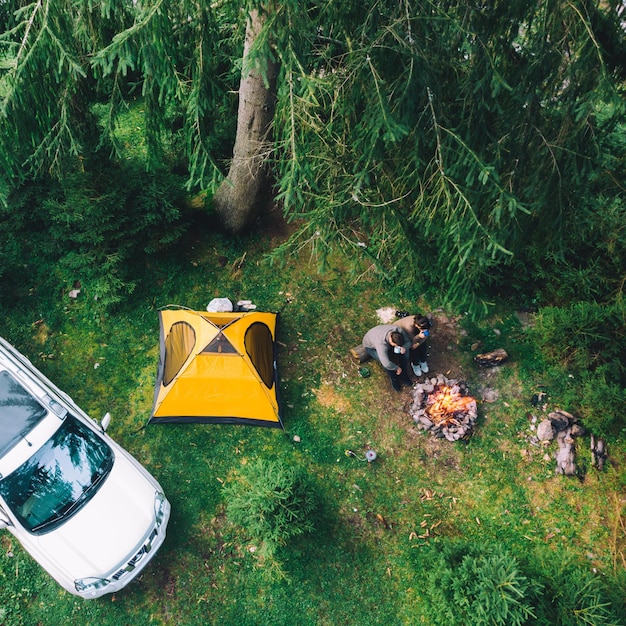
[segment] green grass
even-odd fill
[[[623,445],[611,448],[611,463],[602,475],[590,470],[583,481],[554,476],[554,464],[528,442],[532,414],[541,412],[529,402],[543,381],[540,360],[528,344],[526,333],[511,312],[497,316],[480,326],[467,324],[466,333],[449,346],[438,345],[442,362],[464,368],[472,389],[498,389],[497,402],[481,402],[478,428],[468,444],[436,441],[416,430],[407,410],[407,394],[393,394],[381,369],[370,363],[371,378],[361,379],[347,352],[376,321],[378,307],[415,308],[373,280],[353,281],[338,263],[321,277],[304,253],[283,267],[268,264],[266,255],[277,241],[262,233],[232,241],[207,232],[188,237],[175,252],[152,262],[136,291],[114,311],[103,314],[85,291],[75,303],[54,294],[23,296],[0,324],[0,332],[96,419],[111,410],[113,418],[109,432],[159,479],[173,506],[167,541],[141,578],[116,595],[85,602],[61,590],[21,549],[7,532],[0,534],[0,624],[10,626],[105,625],[352,625],[429,623],[419,590],[431,549],[457,538],[488,544],[498,541],[534,571],[542,571],[540,562],[564,555],[617,581],[624,567]],[[285,431],[222,425],[148,425],[158,356],[158,308],[171,303],[201,309],[215,296],[251,299],[262,310],[280,311],[279,364]],[[288,580],[273,579],[258,561],[245,534],[227,523],[222,487],[238,469],[257,458],[273,459],[305,469],[315,482],[321,504],[314,535],[295,538],[279,552]],[[480,340],[485,350],[504,346],[512,357],[499,371],[480,371],[473,366],[471,345]],[[380,456],[371,465],[361,460],[368,446]],[[434,311],[438,303],[421,301],[421,310]]]

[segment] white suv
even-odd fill
[[[110,417],[108,413],[99,424],[90,418],[75,403],[32,365],[28,359],[0,337],[0,527],[9,530],[32,556],[68,591],[85,598],[94,598],[121,589],[139,574],[163,543],[170,512],[170,505],[157,481],[129,454],[105,433]]]

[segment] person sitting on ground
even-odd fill
[[[389,375],[393,389],[399,392],[402,388],[402,383],[411,385],[412,383],[407,372],[409,363],[408,354],[411,343],[407,336],[395,325],[386,324],[373,327],[365,334],[362,343],[368,354],[380,363]],[[393,361],[392,356],[397,358],[400,364]]]
[[[408,315],[397,320],[394,324],[410,339],[411,343],[409,354],[409,360],[415,376],[418,377],[429,372],[429,368],[427,363],[428,349],[427,340],[432,323],[429,318],[423,315],[418,314],[416,315]]]

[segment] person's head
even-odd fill
[[[392,347],[402,347],[404,343],[404,339],[402,333],[395,331],[389,332],[388,341]]]
[[[432,323],[429,318],[423,315],[414,315],[414,326],[420,331],[428,330],[432,327]]]

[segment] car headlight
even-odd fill
[[[155,492],[154,507],[156,522],[157,526],[160,526],[163,520],[165,514],[166,506],[166,499],[164,494],[159,491]]]
[[[106,586],[111,582],[109,580],[104,578],[86,577],[87,578],[78,579],[74,581],[75,588],[79,593],[84,594],[89,592],[93,592]]]

